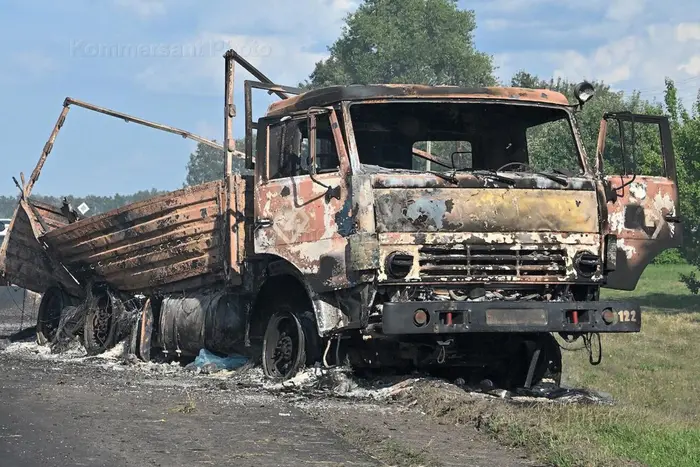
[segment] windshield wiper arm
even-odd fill
[[[542,171],[538,171],[540,172],[534,172],[538,175],[544,176],[545,177],[564,186],[568,186],[569,182],[565,178],[557,176],[555,174]]]
[[[427,171],[425,172],[436,176],[437,176],[454,184],[458,186],[459,182],[457,178],[452,175],[435,171]]]
[[[516,184],[516,181],[513,179],[499,174],[494,171],[484,170],[474,170],[470,172],[476,176],[487,177],[492,179],[512,186]]]

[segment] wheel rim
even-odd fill
[[[96,312],[92,316],[92,333],[94,340],[101,348],[105,348],[110,337],[112,322],[112,305],[109,296],[103,295],[98,301]]]
[[[301,367],[304,357],[304,347],[305,343],[303,330],[297,318],[289,312],[282,312],[274,315],[270,320],[265,334],[263,350],[263,367],[267,376],[277,379],[286,379],[294,375]]]
[[[53,288],[45,294],[47,295],[45,304],[43,304],[37,325],[39,330],[43,335],[46,340],[51,341],[55,338],[56,333],[60,324],[61,313],[64,305],[63,294],[58,288]]]

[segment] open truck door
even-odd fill
[[[642,115],[623,112],[605,114],[601,121],[597,153],[598,172],[602,174],[607,203],[606,254],[607,281],[605,287],[623,290],[633,290],[646,266],[660,253],[664,250],[681,246],[682,241],[676,168],[668,118],[663,116]]]

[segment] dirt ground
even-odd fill
[[[472,427],[442,425],[396,397],[420,380],[366,384],[340,372],[330,373],[310,370],[285,386],[264,382],[259,369],[253,368],[210,375],[194,374],[177,364],[151,364],[124,362],[119,348],[103,356],[86,358],[80,347],[58,356],[28,340],[10,343],[7,339],[0,341],[0,464],[4,466],[146,466],[221,465],[252,466],[305,465],[360,466],[378,465],[483,466],[534,466],[522,452],[502,447]]]

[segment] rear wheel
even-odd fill
[[[86,316],[84,328],[84,341],[85,347],[89,354],[98,354],[113,346],[114,335],[115,331],[114,320],[114,306],[111,296],[107,293],[101,293],[97,298],[96,306],[90,309]]]
[[[41,300],[37,318],[36,333],[37,341],[41,346],[53,342],[60,323],[62,309],[68,304],[68,299],[62,290],[58,286],[53,286],[46,290]]]

